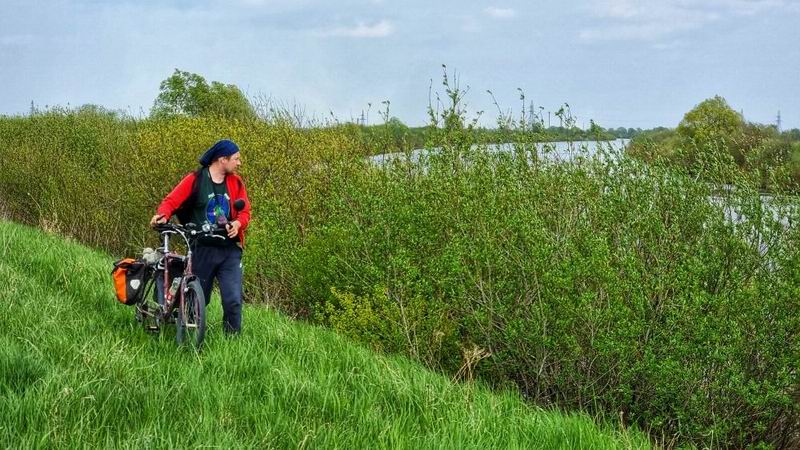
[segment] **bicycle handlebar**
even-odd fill
[[[180,234],[185,237],[196,238],[203,236],[207,236],[224,239],[227,237],[227,229],[215,224],[204,224],[200,226],[191,223],[184,225],[168,223],[163,224],[157,224],[153,226],[154,230],[160,233],[165,233],[172,232]],[[216,233],[218,233],[225,233],[222,235]]]

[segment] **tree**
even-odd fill
[[[102,106],[94,104],[88,103],[80,106],[74,109],[75,114],[83,115],[106,116],[110,118],[118,118],[125,115],[123,111],[116,111],[110,110]]]
[[[686,114],[678,126],[677,131],[680,136],[693,142],[699,146],[714,142],[724,142],[736,137],[743,129],[744,121],[741,115],[730,107],[724,98],[716,96],[700,103]]]
[[[203,77],[197,74],[175,69],[174,73],[160,83],[160,92],[151,111],[151,117],[166,117],[180,115],[195,117],[206,117],[211,116],[242,119],[254,119],[256,115],[253,107],[238,87],[232,84],[225,84],[215,81],[209,85]]]
[[[710,160],[719,161],[718,157],[732,157],[738,166],[745,164],[746,154],[752,147],[752,142],[748,142],[744,134],[746,124],[741,115],[730,107],[725,99],[720,96],[716,96],[705,100],[686,113],[676,130],[683,156],[683,162],[690,166],[699,163],[704,167],[708,166]]]
[[[797,142],[800,141],[800,129],[794,128],[793,129],[786,131],[785,131],[781,134],[788,140],[793,142]]]

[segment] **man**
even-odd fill
[[[198,170],[185,176],[175,188],[164,198],[150,222],[151,226],[167,222],[174,214],[182,224],[190,222],[199,225],[206,223],[224,224],[227,235],[224,239],[210,237],[198,241],[193,251],[193,271],[201,282],[207,304],[210,300],[213,280],[217,279],[220,289],[223,311],[223,330],[229,334],[238,334],[241,329],[242,291],[242,270],[241,259],[244,246],[244,235],[250,220],[250,204],[243,181],[236,173],[241,163],[239,147],[230,140],[220,140],[205,152],[199,159],[201,166]],[[244,199],[244,208],[238,211],[233,207],[235,200]]]

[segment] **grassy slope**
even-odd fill
[[[200,355],[177,350],[170,333],[158,338],[146,334],[134,323],[132,309],[115,303],[110,280],[111,257],[17,224],[0,222],[0,447],[173,447],[213,446],[220,447],[407,448],[636,448],[648,446],[642,435],[600,429],[586,416],[569,416],[525,406],[513,393],[493,394],[477,384],[456,384],[403,358],[376,355],[324,329],[295,322],[263,307],[245,307],[245,334],[234,340],[221,337],[219,301],[211,303],[210,330],[205,351]]]

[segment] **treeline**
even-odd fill
[[[497,144],[527,141],[533,138],[536,142],[577,141],[608,141],[618,139],[628,139],[645,131],[641,129],[606,129],[599,126],[591,127],[585,130],[577,127],[552,126],[547,128],[540,125],[523,129],[495,128],[476,127],[471,130],[476,141],[487,144]],[[382,124],[366,126],[354,124],[348,125],[365,141],[383,140],[386,144],[386,152],[403,151],[424,148],[430,141],[431,126],[417,127],[409,127],[393,116],[388,122]]]

